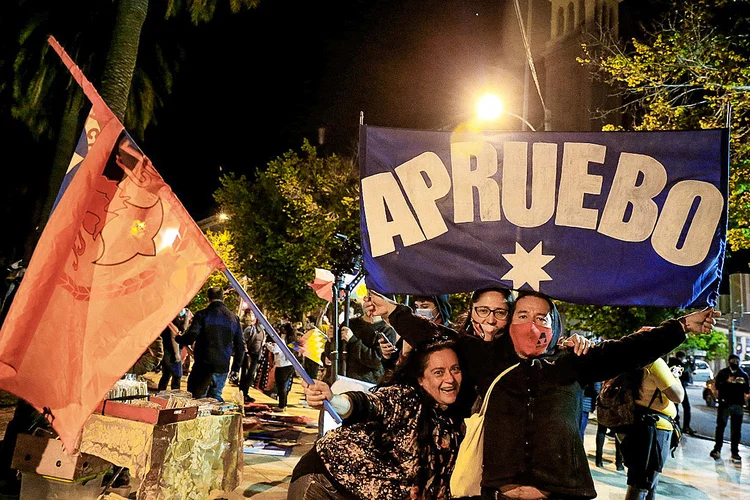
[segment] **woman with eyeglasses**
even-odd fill
[[[719,314],[708,309],[668,321],[647,332],[640,331],[617,340],[609,340],[592,347],[577,341],[573,349],[562,348],[558,344],[562,329],[558,310],[549,298],[537,292],[521,291],[516,299],[508,332],[489,344],[465,335],[459,336],[458,349],[466,361],[465,384],[468,377],[475,378],[480,395],[484,395],[495,377],[504,370],[517,364],[496,385],[487,404],[484,432],[482,498],[535,500],[544,499],[573,499],[594,498],[596,494],[579,430],[582,389],[587,383],[604,380],[646,365],[672,350],[684,341],[686,332],[709,333],[715,321],[712,316]],[[430,331],[423,320],[406,308],[373,293],[366,305],[367,313],[387,317],[394,328],[409,342],[417,342]]]
[[[322,409],[324,400],[329,400],[334,408],[344,419],[342,426],[327,433],[300,460],[294,470],[287,498],[291,500],[316,499],[346,500],[353,498],[372,500],[399,500],[410,498],[443,500],[450,498],[449,483],[462,434],[462,413],[455,408],[462,385],[462,370],[453,340],[449,337],[437,335],[414,347],[409,355],[388,381],[372,392],[349,392],[334,396],[327,384],[317,381],[312,385],[304,385],[306,398],[310,407]],[[433,324],[432,335],[439,333]]]
[[[473,291],[470,301],[470,310],[464,323],[459,332],[478,337],[486,342],[490,342],[504,333],[509,320],[513,301],[513,297],[509,290],[501,288],[489,288]]]

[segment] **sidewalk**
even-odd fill
[[[669,459],[661,476],[657,491],[657,498],[678,500],[729,499],[750,498],[750,447],[740,445],[740,454],[743,458],[742,465],[735,465],[730,459],[729,443],[725,443],[722,449],[722,460],[716,461],[708,456],[713,447],[713,440],[697,437],[684,436],[674,458]],[[599,499],[610,500],[620,500],[624,498],[627,487],[627,473],[615,471],[614,458],[614,442],[608,438],[604,451],[604,469],[594,466],[595,450],[596,419],[590,421],[586,431],[584,443]]]

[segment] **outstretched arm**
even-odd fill
[[[570,362],[575,363],[579,381],[583,383],[608,379],[622,373],[642,367],[652,362],[659,357],[668,353],[679,345],[685,340],[687,332],[701,333],[709,333],[716,321],[712,318],[720,314],[710,309],[706,309],[679,318],[666,321],[659,326],[651,329],[645,329],[617,340],[611,340],[603,342],[591,348],[588,353],[580,357],[572,358]]]

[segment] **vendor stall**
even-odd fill
[[[80,448],[81,452],[100,457],[116,465],[129,468],[131,474],[141,481],[137,496],[138,500],[181,500],[206,498],[211,490],[231,491],[240,485],[243,463],[242,418],[240,414],[211,415],[163,425],[158,425],[105,415],[93,414],[88,420],[84,428]]]

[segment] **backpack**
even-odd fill
[[[636,370],[640,377],[632,372],[621,374],[602,383],[602,387],[597,399],[597,422],[608,428],[615,429],[633,424],[635,420],[635,391],[639,386],[642,375],[642,370]]]

